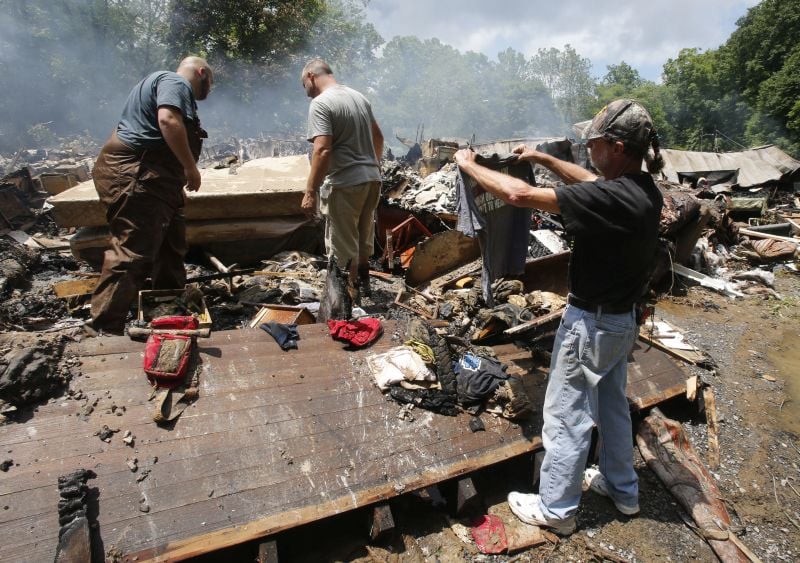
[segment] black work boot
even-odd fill
[[[366,297],[371,297],[370,277],[369,272],[369,264],[365,265],[359,265],[358,270],[358,282],[360,290],[362,295]]]

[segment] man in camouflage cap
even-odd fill
[[[628,153],[635,156],[640,155],[644,158],[648,165],[648,169],[655,168],[650,173],[656,173],[660,168],[655,161],[660,157],[657,134],[653,125],[651,116],[643,106],[635,100],[621,99],[610,103],[598,112],[584,132],[583,137],[588,143],[596,139],[606,139],[612,141],[622,141]],[[655,154],[650,158],[648,152],[652,144]]]
[[[523,181],[476,164],[474,152],[466,149],[456,152],[456,163],[485,190],[511,205],[534,208],[562,215],[565,232],[575,240],[569,266],[570,295],[554,344],[544,407],[543,443],[546,451],[541,471],[539,494],[509,493],[508,499],[511,510],[525,523],[553,528],[557,533],[571,534],[576,527],[575,517],[581,496],[581,484],[584,479],[592,490],[610,498],[619,511],[629,516],[638,513],[638,478],[633,468],[632,429],[625,391],[627,380],[627,358],[638,332],[636,306],[644,297],[656,249],[659,221],[663,201],[651,175],[643,171],[643,162],[653,174],[663,165],[653,123],[646,109],[634,100],[616,100],[597,113],[585,135],[593,166],[602,174],[601,178],[581,166],[520,145],[514,150],[522,160],[541,165],[556,173],[568,185],[557,188],[534,187]],[[600,468],[584,470],[590,447],[592,429],[596,424],[600,435]]]

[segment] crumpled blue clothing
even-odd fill
[[[507,367],[494,358],[477,355],[469,352],[461,357],[454,365],[454,371],[456,375],[458,397],[460,402],[466,404],[478,402],[492,396],[501,383],[509,378],[505,371]]]
[[[291,349],[298,349],[297,340],[299,340],[299,335],[297,329],[297,324],[293,323],[284,324],[273,321],[261,324],[259,328],[270,334],[284,351]]]

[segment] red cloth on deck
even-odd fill
[[[344,341],[357,348],[366,346],[379,338],[383,331],[381,321],[375,318],[365,318],[363,319],[350,321],[340,320],[328,320],[327,322],[331,337],[336,340]]]

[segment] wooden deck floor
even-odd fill
[[[141,369],[143,344],[123,337],[90,339],[72,346],[71,352],[81,355],[83,375],[71,384],[98,405],[89,417],[78,416],[86,400],[58,399],[40,407],[29,421],[0,427],[2,455],[15,463],[7,473],[0,473],[0,561],[52,561],[57,544],[57,477],[82,467],[94,470],[98,477],[89,482],[99,496],[99,531],[106,551],[113,547],[126,554],[126,560],[182,559],[260,537],[430,485],[539,448],[540,412],[525,429],[484,413],[485,432],[470,433],[467,416],[445,417],[415,408],[413,422],[397,419],[399,406],[379,393],[363,362],[365,355],[395,346],[393,323],[387,323],[383,338],[370,350],[351,352],[329,338],[325,325],[300,326],[300,350],[283,352],[267,333],[257,329],[219,332],[200,342],[202,366],[200,399],[183,414],[171,430],[152,424],[147,382]],[[632,405],[671,393],[686,379],[682,371],[660,351],[637,351],[638,367],[631,370]],[[527,377],[535,405],[542,405],[545,384],[543,370],[535,370],[529,353],[509,344],[495,349],[510,371]],[[120,430],[108,444],[94,435],[104,425]],[[136,437],[133,449],[121,441],[126,429]],[[138,471],[133,473],[125,462],[138,459]]]

